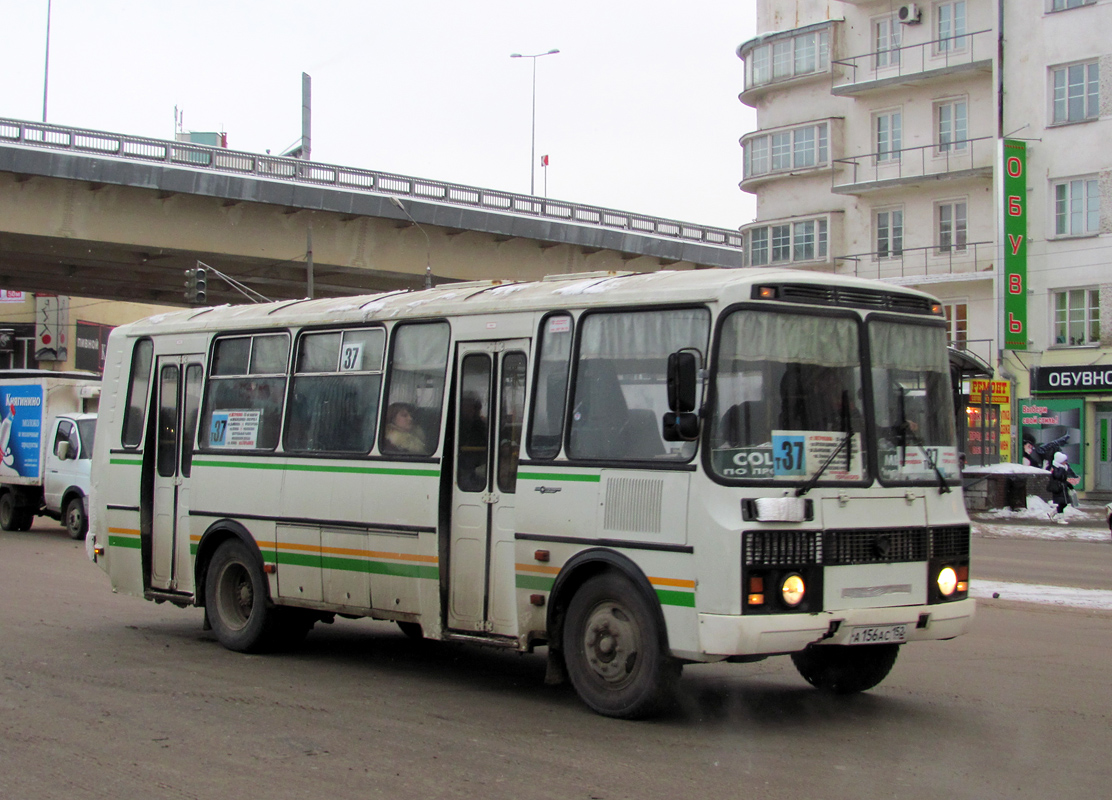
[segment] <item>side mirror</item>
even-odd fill
[[[681,350],[668,355],[667,372],[667,385],[668,403],[671,411],[680,414],[695,411],[698,375],[698,359],[696,353],[688,350]]]
[[[69,440],[63,440],[56,443],[55,454],[59,460],[66,460],[69,454]]]

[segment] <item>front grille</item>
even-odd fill
[[[931,558],[949,558],[969,556],[970,552],[970,526],[952,526],[950,527],[940,527],[931,529]]]
[[[789,531],[763,530],[745,532],[743,551],[743,563],[747,566],[771,567],[780,566],[800,566],[821,563],[822,554],[819,545],[819,533],[814,531]]]
[[[829,530],[823,533],[822,561],[828,566],[841,565],[926,561],[929,553],[930,538],[927,529],[870,529],[866,530]]]

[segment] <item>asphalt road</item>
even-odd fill
[[[993,538],[974,536],[972,540],[972,579],[1038,584],[1089,589],[1112,590],[1112,540],[1099,542],[1065,540],[1061,541],[1017,538]]]
[[[201,613],[114,595],[106,577],[60,529],[0,534],[0,798],[32,798],[369,798],[530,798],[591,799],[704,797],[817,798],[990,798],[1106,796],[1110,747],[1112,614],[989,601],[980,603],[974,633],[956,640],[906,646],[889,678],[870,693],[846,699],[829,698],[807,687],[785,657],[749,664],[686,667],[677,710],[655,721],[630,723],[595,716],[568,689],[543,686],[544,658],[440,643],[411,643],[391,625],[355,620],[318,627],[295,653],[251,657],[226,651],[201,629]],[[1014,580],[1010,542],[977,542],[973,551],[1005,579]],[[1092,558],[1087,549],[1061,548],[1061,571],[1081,570]],[[1033,552],[1043,562],[1061,542]],[[1014,547],[1021,563],[1026,546]]]

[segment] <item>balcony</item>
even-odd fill
[[[905,285],[960,280],[993,279],[997,245],[990,240],[942,247],[935,245],[925,247],[901,248],[895,251],[863,253],[835,256],[835,261],[841,263],[838,273],[879,280]]]
[[[833,76],[832,94],[842,96],[863,94],[892,86],[920,83],[963,72],[978,71],[990,76],[997,41],[991,28],[962,35],[875,51],[832,61]]]
[[[861,195],[880,190],[919,183],[925,180],[945,180],[991,177],[996,154],[996,137],[979,137],[950,142],[943,145],[934,144],[879,153],[875,152],[835,160],[831,191],[836,194]]]

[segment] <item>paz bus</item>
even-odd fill
[[[119,592],[180,606],[201,606],[218,642],[235,651],[267,651],[302,639],[315,623],[338,615],[393,621],[409,636],[547,653],[547,682],[570,682],[586,705],[604,715],[631,719],[656,712],[670,697],[684,665],[788,655],[806,682],[835,694],[865,691],[884,680],[904,643],[952,638],[969,630],[976,602],[968,596],[970,528],[962,500],[944,322],[939,301],[921,292],[863,280],[777,270],[712,270],[576,274],[529,282],[471,282],[365,296],[184,310],[117,327],[108,343],[94,463],[89,551]]]

